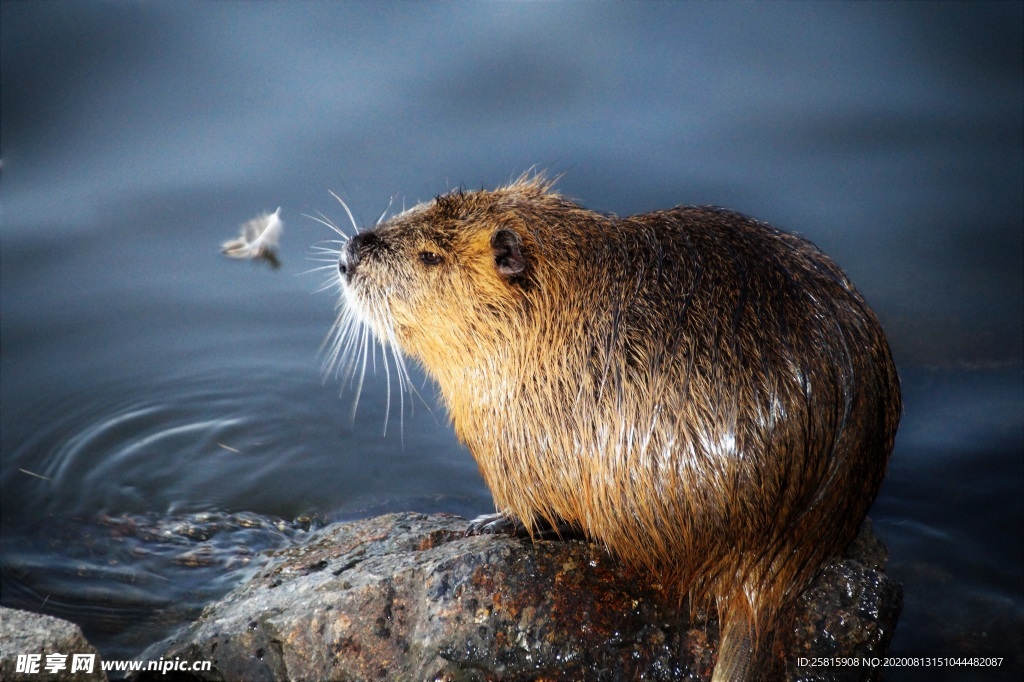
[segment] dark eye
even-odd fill
[[[437,253],[429,251],[422,251],[419,255],[420,260],[426,265],[432,266],[437,265],[442,262],[442,257]]]

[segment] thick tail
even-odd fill
[[[710,682],[750,682],[756,678],[760,658],[754,628],[750,622],[738,614],[721,620],[721,634],[718,657]]]

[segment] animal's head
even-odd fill
[[[482,350],[508,333],[530,304],[531,292],[543,284],[550,259],[540,256],[550,251],[550,226],[543,213],[564,202],[542,178],[523,180],[492,191],[453,192],[417,206],[351,238],[341,250],[338,265],[341,288],[347,307],[382,340],[392,343],[430,367],[457,360],[460,354]]]

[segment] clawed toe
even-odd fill
[[[542,521],[535,523],[532,532],[517,518],[501,513],[480,515],[469,522],[466,532],[466,536],[483,535],[508,535],[516,537],[531,537],[535,539],[563,539],[584,537],[579,528],[560,519],[553,527],[548,521]]]
[[[469,522],[466,532],[466,536],[490,534],[502,534],[516,536],[527,535],[526,527],[518,520],[500,513],[495,513],[478,516]]]

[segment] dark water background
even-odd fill
[[[347,220],[329,190],[348,200],[361,224],[372,223],[392,198],[409,205],[459,185],[494,187],[534,166],[565,174],[559,189],[594,209],[627,215],[684,203],[725,205],[810,237],[843,266],[875,308],[889,336],[904,383],[905,413],[891,470],[871,517],[892,555],[889,571],[906,586],[905,611],[891,650],[894,655],[1004,656],[1003,668],[947,671],[943,679],[1018,679],[1024,668],[1024,215],[1021,3],[527,3],[5,3],[0,4],[2,92],[0,429],[3,603],[79,621],[107,657],[127,657],[243,577],[254,554],[304,532],[310,517],[332,520],[402,509],[478,514],[490,510],[490,496],[425,384],[425,402],[393,399],[385,436],[386,381],[381,371],[368,380],[354,423],[346,417],[352,394],[321,377],[318,349],[335,315],[333,296],[313,293],[324,279],[307,255],[331,233],[302,213]],[[225,260],[218,249],[246,218],[279,206],[285,223],[280,270]],[[203,543],[208,561],[189,561],[183,538]],[[888,679],[937,679],[899,668]],[[300,521],[267,526],[245,514]]]

